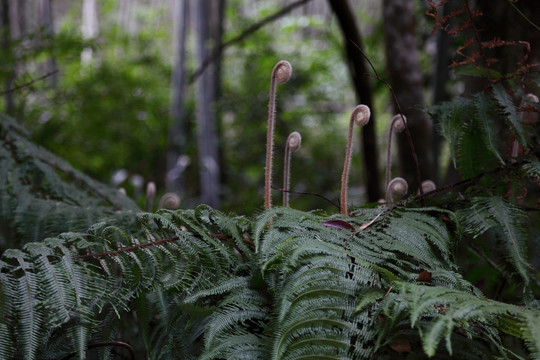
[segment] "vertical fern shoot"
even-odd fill
[[[276,82],[282,84],[288,81],[292,74],[292,66],[287,60],[280,60],[275,66],[272,72],[270,83],[268,115],[267,140],[266,151],[265,182],[265,193],[264,197],[265,201],[265,209],[271,209],[271,193],[273,150],[273,137],[275,117],[275,92]]]
[[[291,153],[296,151],[300,148],[301,144],[301,134],[295,131],[290,134],[287,139],[285,150],[284,160],[283,183],[283,207],[288,207],[289,198],[290,178],[290,165]]]
[[[387,145],[386,167],[385,186],[388,193],[388,187],[390,182],[391,170],[391,155],[392,135],[394,130],[398,133],[402,132],[405,129],[407,121],[405,115],[397,114],[392,118],[390,127],[388,132]]]
[[[349,175],[351,158],[352,154],[352,145],[354,125],[365,126],[369,121],[371,113],[369,107],[365,105],[361,104],[356,106],[353,111],[350,118],[346,152],[344,167],[342,175],[341,184],[341,195],[340,199],[341,203],[341,207],[340,209],[342,214],[348,214],[347,198],[348,190],[348,179]]]

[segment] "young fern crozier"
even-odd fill
[[[285,150],[284,160],[283,183],[283,207],[288,207],[289,198],[290,176],[290,165],[291,153],[296,151],[300,148],[301,144],[301,134],[295,131],[290,134],[287,139]]]
[[[352,145],[354,125],[365,126],[369,121],[371,113],[369,107],[365,105],[361,104],[356,106],[353,111],[350,118],[346,152],[344,167],[342,175],[341,184],[341,195],[340,199],[341,203],[341,210],[340,208],[342,214],[348,214],[347,198],[348,188],[348,179],[349,175],[351,158],[352,154]]]
[[[273,150],[273,137],[275,117],[275,91],[276,82],[282,84],[288,81],[292,74],[292,66],[287,60],[280,60],[275,66],[272,72],[270,83],[268,115],[267,139],[266,152],[265,181],[265,209],[271,209],[271,193]]]
[[[387,143],[386,171],[385,182],[385,188],[387,189],[389,185],[390,181],[391,165],[391,157],[392,135],[393,131],[400,133],[405,129],[406,125],[406,120],[407,122],[405,115],[397,114],[392,118],[391,123],[388,134]]]
[[[431,180],[426,180],[421,183],[421,189],[423,194],[428,193],[432,191],[436,190],[436,184]],[[418,190],[418,193],[420,193],[420,190]]]
[[[171,192],[168,192],[161,197],[159,204],[159,209],[165,209],[174,210],[179,208],[181,201],[180,197],[175,193]]]
[[[147,184],[146,191],[146,201],[145,208],[146,212],[150,212],[152,211],[153,203],[156,193],[156,186],[154,182],[150,182]]]
[[[406,195],[408,191],[408,184],[406,180],[400,177],[396,177],[390,181],[386,189],[386,202],[389,204],[393,203],[393,197],[402,197]]]

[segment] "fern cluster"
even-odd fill
[[[335,358],[367,359],[393,357],[401,342],[417,353],[421,347],[428,356],[448,357],[456,353],[472,358],[513,357],[501,339],[504,333],[524,340],[532,357],[539,355],[540,310],[485,299],[477,288],[462,278],[453,262],[453,238],[443,220],[462,217],[449,212],[435,209],[359,209],[350,217],[276,208],[266,211],[254,219],[228,216],[204,205],[195,209],[139,214],[139,227],[126,229],[103,222],[93,225],[87,233],[67,233],[5,251],[2,257],[0,276],[0,356],[4,359],[57,359],[74,352],[84,360],[90,343],[115,339],[123,321],[134,321],[149,358],[254,359]],[[484,220],[503,227],[503,233],[515,231],[512,223],[505,229],[497,216],[485,215]],[[478,226],[474,219],[462,227]],[[430,273],[429,278],[422,278],[421,273]],[[103,350],[102,357],[112,353]]]
[[[30,241],[40,241],[48,236],[55,236],[64,231],[85,231],[93,224],[103,218],[116,219],[125,224],[139,209],[132,200],[113,189],[96,181],[76,170],[65,161],[31,142],[26,131],[13,120],[5,115],[0,114],[0,251],[10,247],[18,247]]]

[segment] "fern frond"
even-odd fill
[[[498,83],[492,85],[493,92],[493,96],[498,103],[502,109],[502,113],[511,124],[515,133],[517,134],[516,138],[518,138],[520,143],[524,146],[527,146],[527,142],[524,130],[522,125],[520,119],[516,106],[509,95],[504,88],[502,84]]]
[[[428,356],[434,356],[440,341],[445,338],[447,351],[452,355],[452,335],[454,331],[464,332],[470,337],[493,341],[498,348],[503,349],[497,338],[490,335],[491,331],[498,329],[504,332],[506,326],[500,326],[504,323],[514,325],[519,331],[519,336],[527,341],[531,352],[538,352],[538,342],[531,337],[532,332],[540,330],[540,323],[531,324],[530,320],[538,319],[540,314],[539,310],[534,310],[479,297],[467,292],[446,288],[412,284],[408,283],[400,283],[400,299],[396,298],[383,302],[383,306],[391,306],[390,301],[397,301],[403,303],[411,310],[410,315],[411,325],[421,329],[420,333],[423,343],[423,349]],[[421,324],[420,319],[428,320],[427,325]]]
[[[493,117],[493,111],[494,105],[492,102],[490,97],[486,94],[481,92],[476,95],[473,100],[474,104],[476,120],[481,134],[481,138],[488,150],[498,159],[501,164],[505,164],[500,152],[499,136],[496,132],[495,127],[495,123]]]
[[[465,230],[476,237],[484,234],[487,230],[492,229],[499,231],[502,235],[506,249],[514,267],[525,282],[526,287],[530,280],[528,270],[530,266],[526,257],[527,250],[526,249],[525,214],[520,208],[497,196],[477,198],[473,199],[473,206],[468,209],[459,210],[457,213]]]

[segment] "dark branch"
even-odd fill
[[[290,190],[284,190],[286,189],[271,187],[275,190],[282,191],[280,192],[285,192],[302,195],[307,195],[316,196],[321,198],[328,202],[339,209],[340,209],[340,205],[339,205],[333,201],[322,195],[317,193],[306,192],[302,192]]]
[[[14,92],[23,88],[28,87],[37,82],[45,79],[57,73],[58,71],[59,70],[55,70],[53,71],[48,73],[42,76],[37,78],[30,81],[14,87],[4,91],[0,92],[0,96],[5,94]]]
[[[404,118],[403,111],[392,87],[388,82],[381,77],[379,75],[370,59],[365,54],[359,46],[349,39],[350,42],[357,48],[360,53],[366,60],[373,71],[376,79],[383,83],[389,89],[397,108],[403,120]],[[419,163],[417,154],[415,150],[414,144],[412,140],[412,137],[410,132],[406,121],[403,121],[405,126],[405,130],[407,137],[408,142],[411,149],[412,156],[414,161],[416,172],[417,181],[419,185],[419,190],[421,195],[423,194],[422,189],[421,183],[422,183]],[[420,200],[423,201],[423,199]]]
[[[209,56],[205,59],[197,70],[190,76],[189,81],[191,83],[195,81],[205,70],[210,64],[218,59],[226,48],[243,41],[247,37],[267,24],[272,22],[296,8],[312,0],[298,0],[284,7],[275,13],[270,15],[258,22],[250,26],[241,33],[230,40],[223,43],[212,51]]]

